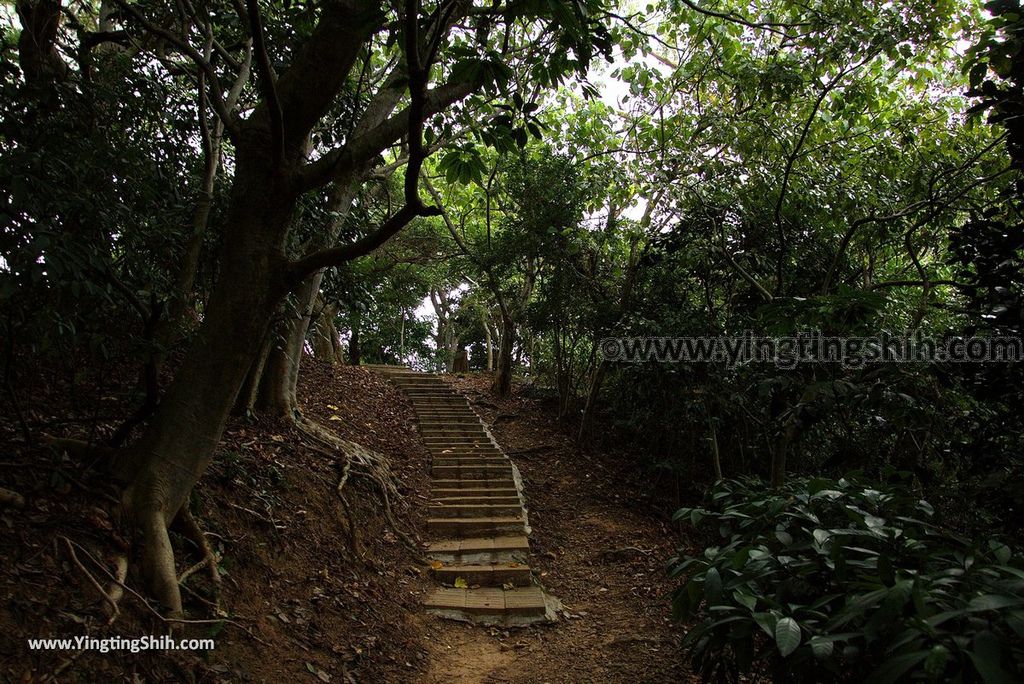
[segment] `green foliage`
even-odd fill
[[[1005,128],[1009,135],[1009,151],[1019,169],[1024,165],[1024,125],[1021,121],[1021,115],[1024,111],[1024,21],[1024,10],[1018,0],[994,0],[984,5],[992,16],[986,24],[976,44],[971,47],[964,69],[968,74],[970,86],[969,94],[980,99],[971,109],[972,113],[989,112],[989,121]]]
[[[727,678],[765,666],[778,678],[805,681],[1019,681],[1024,675],[1024,563],[1019,552],[992,538],[974,543],[935,524],[931,505],[913,495],[903,483],[889,487],[871,487],[851,478],[834,480],[802,478],[774,491],[755,480],[719,481],[710,497],[710,508],[680,508],[675,517],[719,537],[698,557],[679,556],[669,561],[670,573],[682,581],[672,601],[678,617],[698,620],[687,635],[695,663],[705,675]]]

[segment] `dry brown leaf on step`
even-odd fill
[[[443,567],[443,563],[439,560],[435,560],[430,563],[432,569],[437,570],[442,568]]]

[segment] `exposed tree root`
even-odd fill
[[[67,537],[61,537],[67,549],[70,559],[105,601],[107,606],[107,613],[110,617],[108,624],[112,623],[119,614],[119,610],[117,600],[101,586],[99,582],[86,568],[79,559],[75,551],[73,543]]]
[[[120,453],[120,449],[98,445],[82,440],[67,438],[59,438],[44,434],[44,442],[50,446],[69,455],[72,459],[81,461],[92,459],[96,462],[114,459]]]
[[[4,506],[14,508],[24,508],[25,504],[25,499],[21,494],[4,488],[0,488],[0,506]]]
[[[233,626],[241,630],[254,640],[268,647],[269,645],[265,640],[261,639],[245,626],[233,620],[225,618],[207,619],[187,619],[175,617],[166,617],[150,604],[148,600],[141,594],[127,585],[124,581],[120,580],[93,556],[87,549],[65,537],[59,537],[69,548],[79,550],[113,582],[136,598],[152,615],[162,622],[169,625],[207,625],[224,624]],[[85,569],[79,561],[79,568]]]
[[[408,549],[419,557],[422,553],[422,549],[400,526],[394,515],[391,503],[392,498],[400,498],[396,483],[396,479],[383,456],[352,442],[342,439],[321,424],[303,417],[298,417],[294,424],[309,440],[308,446],[334,458],[341,453],[346,459],[341,479],[337,488],[338,495],[342,500],[352,528],[351,515],[348,510],[343,491],[351,476],[367,480],[379,490],[385,517],[390,527]]]
[[[106,592],[110,600],[107,611],[108,617],[107,626],[111,625],[119,614],[118,603],[124,594],[123,585],[127,577],[128,563],[127,557],[123,555],[119,555],[115,560],[115,571],[114,580],[110,585]]]
[[[154,596],[160,604],[168,610],[169,619],[180,619],[184,615],[177,575],[175,566],[173,549],[168,532],[168,526],[164,516],[159,509],[145,512],[139,519],[138,523],[142,538],[142,549],[141,566],[144,577]]]
[[[205,533],[198,524],[186,504],[179,512],[176,520],[182,531],[197,547],[201,552],[203,557],[201,561],[184,572],[178,579],[179,584],[183,583],[190,575],[205,567],[215,588],[216,595],[219,599],[221,579],[218,567],[218,559],[216,553],[207,538]]]

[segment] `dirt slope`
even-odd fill
[[[116,556],[124,552],[130,535],[117,521],[116,490],[108,487],[103,476],[66,461],[43,446],[28,449],[19,443],[14,422],[5,418],[0,424],[6,449],[0,464],[0,485],[21,491],[29,502],[23,510],[0,509],[0,677],[0,681],[61,681],[234,682],[406,681],[427,668],[418,614],[423,582],[416,558],[385,525],[378,493],[361,480],[350,480],[345,489],[356,531],[356,549],[351,546],[347,518],[336,492],[344,459],[303,446],[303,436],[281,425],[235,421],[229,427],[215,460],[195,493],[194,510],[222,558],[223,582],[220,604],[239,625],[188,625],[187,636],[217,635],[216,649],[208,653],[83,653],[28,652],[27,638],[88,635],[133,637],[166,631],[133,595],[122,599],[120,617],[108,628],[99,594],[70,558],[64,537],[80,545],[79,560],[105,587]],[[402,396],[372,372],[356,368],[327,368],[311,362],[304,365],[300,392],[305,412],[342,436],[387,454],[405,497],[393,503],[401,526],[413,533],[421,523],[423,507],[407,505],[426,487],[426,459]],[[57,378],[51,392],[41,391],[25,411],[39,430],[61,427],[60,416],[69,414]],[[203,570],[188,578],[185,599],[191,618],[212,618],[211,585]],[[200,560],[188,542],[175,536],[180,571]],[[117,385],[104,388],[112,415],[119,412]],[[92,425],[59,434],[85,437]],[[139,588],[141,580],[129,574],[127,585]],[[101,421],[95,429],[101,434],[110,427]]]
[[[621,454],[581,454],[547,417],[544,404],[518,395],[497,404],[485,394],[486,378],[472,376],[452,381],[470,397],[522,471],[529,503],[534,564],[546,589],[565,606],[558,624],[506,630],[471,627],[424,615],[419,603],[431,584],[426,568],[385,523],[379,490],[359,479],[346,484],[347,513],[336,491],[345,460],[312,445],[300,432],[280,424],[236,420],[230,425],[215,460],[195,494],[193,510],[222,559],[220,606],[235,624],[189,624],[183,630],[188,637],[216,636],[216,650],[206,653],[28,652],[27,638],[87,635],[133,637],[167,631],[137,597],[129,594],[119,602],[120,614],[109,627],[100,595],[68,553],[68,538],[85,570],[106,587],[117,556],[131,550],[131,532],[118,521],[116,491],[101,474],[39,445],[26,448],[14,419],[0,415],[0,485],[25,494],[26,508],[0,510],[0,681],[139,682],[654,682],[688,680],[678,627],[670,621],[663,562],[673,553],[671,532]],[[304,413],[345,438],[386,454],[401,494],[391,503],[400,529],[415,537],[423,527],[428,496],[428,462],[403,396],[374,373],[356,367],[332,368],[306,362],[299,391]],[[71,393],[60,377],[44,379],[22,408],[34,432],[82,437],[107,434],[128,411],[124,398],[134,379],[113,373],[91,399],[82,387]],[[215,619],[213,586],[204,570],[189,576],[185,598],[191,618]],[[189,541],[174,535],[180,572],[201,560]],[[76,404],[101,406],[92,418],[68,422],[64,417],[80,414],[67,397],[74,395]],[[141,587],[141,579],[129,573],[127,586]]]

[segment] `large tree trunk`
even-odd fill
[[[295,296],[296,313],[283,322],[262,372],[257,398],[253,405],[256,411],[277,417],[294,418],[298,412],[297,383],[303,352],[325,271],[321,270],[314,273],[303,282]],[[325,230],[315,238],[307,242],[302,249],[304,255],[311,254],[331,246],[336,242],[355,197],[365,169],[362,169],[354,181],[336,186],[331,194],[327,208],[334,216]]]
[[[218,262],[220,270],[201,325],[151,423],[116,468],[127,481],[123,504],[142,534],[142,570],[156,598],[176,617],[183,611],[168,528],[210,462],[225,427],[225,422],[283,297],[303,275],[359,255],[358,248],[337,253],[322,252],[319,259],[289,264],[285,254],[286,239],[299,192],[334,178],[356,181],[358,166],[369,163],[400,134],[386,127],[373,145],[343,148],[341,172],[332,163],[330,176],[320,167],[298,174],[312,130],[328,110],[365,45],[384,21],[381,8],[374,3],[333,2],[324,4],[315,29],[295,55],[289,68],[275,80],[271,65],[261,61],[264,99],[245,120],[234,122],[235,174]],[[399,230],[416,210],[399,211],[362,245],[368,252]],[[421,144],[422,84],[407,89],[417,106],[400,123]],[[401,88],[388,88],[385,95],[370,102],[387,117],[403,94]],[[252,15],[254,45],[263,41],[256,13]],[[420,161],[410,158],[410,178],[418,178]],[[467,95],[469,89],[453,91],[453,101]],[[406,55],[420,48],[413,42]]]
[[[143,550],[142,569],[156,597],[174,614],[181,614],[181,599],[167,529],[211,459],[237,395],[283,294],[284,237],[294,205],[294,197],[281,187],[280,176],[268,174],[269,159],[240,144],[239,161],[220,256],[220,274],[201,326],[156,414],[120,469],[129,483],[124,496],[125,507],[142,532]]]
[[[502,317],[502,331],[496,373],[491,389],[492,393],[499,397],[508,396],[511,392],[514,344],[516,331],[514,322],[507,316]]]

